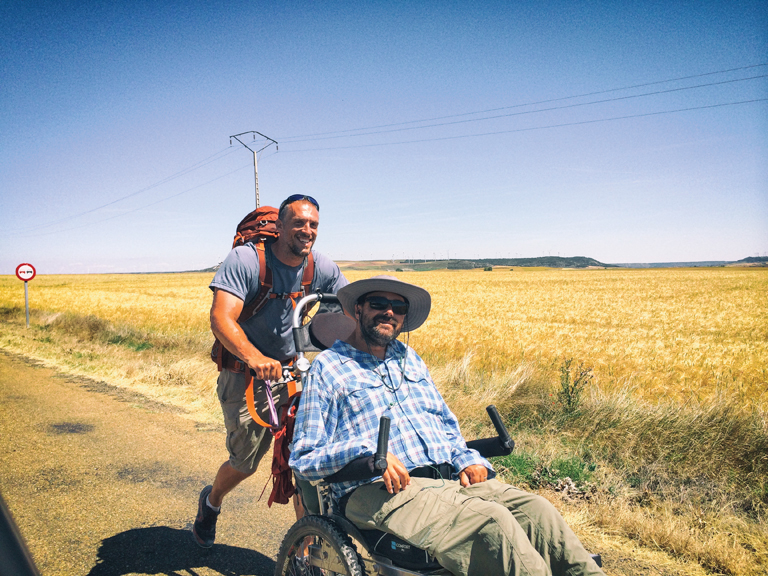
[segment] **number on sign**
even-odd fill
[[[23,263],[16,267],[16,276],[21,280],[26,282],[33,279],[36,274],[35,267],[27,263]]]

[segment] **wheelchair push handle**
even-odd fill
[[[506,449],[510,449],[514,447],[514,442],[509,434],[507,429],[495,405],[489,405],[486,409],[498,435],[499,443]]]
[[[386,416],[382,416],[380,419],[380,424],[379,428],[376,453],[374,457],[374,468],[376,471],[383,472],[386,470],[388,465],[387,460],[388,446],[390,426],[390,418]]]
[[[467,447],[478,451],[480,455],[486,458],[510,455],[514,448],[515,443],[509,434],[497,409],[494,405],[489,405],[486,409],[490,417],[498,436],[491,438],[478,439],[467,442]]]

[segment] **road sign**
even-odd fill
[[[26,282],[33,279],[36,275],[36,270],[31,264],[27,263],[23,263],[18,265],[16,269],[16,276],[21,280]]]
[[[36,275],[36,270],[30,263],[22,263],[16,267],[16,275],[20,280],[24,281],[25,297],[26,323],[26,327],[29,328],[29,306],[28,285],[28,281],[33,279]]]

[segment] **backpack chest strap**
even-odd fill
[[[269,296],[270,299],[276,299],[285,300],[290,299],[295,301],[305,295],[304,291],[297,291],[299,292],[283,293],[271,293]]]

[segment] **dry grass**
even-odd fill
[[[635,572],[667,562],[670,574],[720,573],[750,576],[768,571],[768,533],[765,528],[768,482],[768,269],[612,270],[576,271],[496,269],[492,272],[461,271],[396,274],[431,291],[434,309],[426,325],[410,336],[410,344],[426,359],[440,388],[470,438],[490,432],[483,408],[493,402],[506,415],[519,447],[512,457],[497,463],[507,478],[553,498],[582,535],[602,548],[608,541],[634,544]],[[100,379],[185,410],[189,417],[210,423],[221,419],[214,393],[216,370],[206,356],[212,339],[208,326],[210,274],[169,274],[165,275],[39,276],[30,285],[32,328],[24,330],[23,285],[13,277],[0,277],[0,346],[70,372]],[[565,405],[558,383],[564,360],[592,369],[593,379],[571,405]],[[346,271],[349,280],[373,276],[376,272]]]
[[[208,317],[211,301],[211,291],[207,288],[213,273],[187,273],[183,274],[156,274],[136,275],[130,274],[37,276],[29,285],[31,308],[49,313],[61,312],[83,316],[91,315],[116,325],[127,325],[135,329],[167,336],[182,335],[186,338],[207,339],[210,334]],[[12,276],[0,276],[0,306],[24,306],[23,284]]]
[[[462,422],[462,429],[470,436],[486,436],[491,430],[485,418],[477,418],[486,404],[495,403],[508,417],[508,423],[517,443],[516,453],[495,463],[510,483],[524,485],[553,499],[570,501],[571,513],[580,519],[580,535],[596,530],[624,536],[643,546],[669,553],[670,557],[723,574],[758,575],[768,570],[768,531],[764,525],[768,508],[768,414],[760,408],[736,404],[733,396],[710,397],[706,401],[683,404],[668,399],[651,403],[628,388],[609,392],[593,387],[586,390],[574,411],[557,398],[558,387],[533,365],[488,375],[472,369],[470,357],[432,371],[438,385]]]

